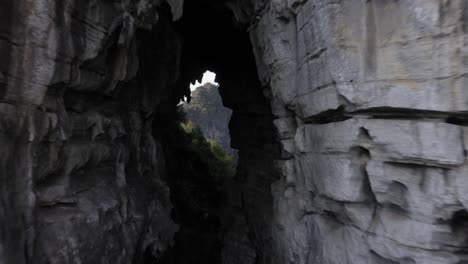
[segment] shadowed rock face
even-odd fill
[[[141,263],[146,251],[158,256],[167,248],[177,227],[170,217],[172,207],[169,198],[169,189],[161,179],[164,172],[164,156],[159,144],[152,135],[152,111],[163,102],[174,100],[176,91],[172,91],[167,87],[177,79],[177,62],[180,55],[180,40],[170,27],[170,12],[155,9],[159,3],[146,1],[123,3],[108,1],[1,1],[0,52],[2,56],[0,80],[0,202],[0,263]]]
[[[177,1],[141,0],[114,1],[100,0],[2,0],[0,8],[0,263],[220,263],[419,263],[467,263],[468,166],[466,162],[467,91],[466,86],[467,3],[463,0],[366,1],[298,0]],[[207,69],[216,72],[223,104],[234,111],[230,122],[231,146],[239,150],[237,176],[219,182],[204,178],[200,169],[191,170],[166,137],[172,133],[163,126],[170,121],[181,97],[189,94],[188,84]],[[209,207],[209,217],[188,221]],[[210,244],[194,239],[205,234]],[[202,29],[214,39],[203,41]],[[198,199],[183,199],[186,192]],[[197,197],[200,191],[211,195]]]

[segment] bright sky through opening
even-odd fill
[[[197,80],[195,80],[195,83],[190,83],[190,88],[191,92],[193,92],[199,87],[207,83],[211,83],[212,84],[218,86],[219,84],[215,82],[216,75],[215,73],[210,71],[206,71],[203,76],[202,81],[200,82]],[[179,105],[184,103],[187,99],[185,96],[179,103]]]
[[[191,92],[195,91],[198,87],[204,84],[209,83],[216,85],[218,85],[219,84],[215,82],[216,75],[215,73],[210,71],[206,71],[203,76],[201,83],[197,80],[192,84],[191,82],[190,87]]]

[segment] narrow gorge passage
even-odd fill
[[[22,2],[12,4],[2,0],[2,10],[11,10],[12,16],[5,16],[1,53],[16,56],[19,60],[2,64],[2,84],[5,92],[1,100],[3,153],[1,166],[2,192],[2,226],[0,249],[1,263],[189,263],[269,262],[273,252],[269,228],[273,210],[270,186],[276,176],[274,160],[279,154],[266,87],[260,84],[246,23],[237,21],[226,3],[215,1],[189,1],[183,6],[177,1],[165,3],[134,1],[122,4],[85,0],[27,5]],[[238,164],[235,175],[213,175],[199,157],[185,146],[190,143],[180,128],[177,103],[185,96],[190,100],[188,84],[200,76],[207,68],[216,72],[224,105],[232,109],[233,113],[229,126],[232,139],[231,146],[238,150]],[[43,25],[48,33],[38,33],[33,38],[21,30],[38,31]],[[36,17],[42,23],[24,24],[21,18]],[[41,9],[51,20],[41,17]]]
[[[258,76],[252,45],[245,25],[235,21],[232,12],[222,1],[201,1],[199,2],[186,2],[183,17],[173,25],[176,32],[181,34],[183,46],[180,65],[181,70],[178,85],[185,87],[195,79],[199,79],[207,69],[216,73],[216,82],[224,105],[233,111],[229,126],[231,138],[231,147],[238,150],[238,163],[236,176],[227,178],[223,175],[218,175],[218,179],[206,179],[207,174],[196,177],[197,172],[190,172],[182,176],[180,172],[168,173],[168,181],[174,200],[174,211],[181,217],[181,230],[175,236],[175,244],[166,256],[165,263],[271,263],[270,258],[275,254],[271,250],[272,243],[270,222],[264,220],[273,218],[273,204],[269,186],[278,177],[274,161],[280,154],[272,121],[273,117],[268,100],[265,96],[269,88],[261,86]],[[168,158],[167,164],[179,169],[184,160]],[[190,195],[203,196],[201,202]]]
[[[81,0],[0,0],[0,264],[301,264],[462,264],[468,262],[468,77],[468,1],[462,0]],[[185,97],[190,100],[190,84],[207,70],[215,72],[223,105],[233,111],[229,126],[232,147],[238,151],[236,172],[210,167],[218,161],[210,151],[208,141],[183,122],[179,101]]]

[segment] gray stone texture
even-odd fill
[[[160,145],[153,137],[150,112],[167,93],[166,86],[177,76],[177,69],[168,74],[165,69],[173,69],[177,61],[178,38],[167,28],[168,19],[157,14],[156,8],[161,2],[156,0],[124,1],[80,0],[24,0],[20,1],[0,1],[0,244],[0,264],[43,263],[140,263],[146,253],[159,257],[169,245],[178,227],[170,218],[171,206],[168,187],[161,179],[164,172],[164,159]],[[165,41],[153,42],[152,47],[158,54],[148,56],[152,63],[160,66],[153,74],[159,77],[159,91],[145,89],[146,81],[137,85],[140,60],[146,60],[137,54],[146,46],[137,42],[136,34],[147,32]],[[171,1],[171,6],[177,11],[179,1]]]
[[[462,0],[411,0],[395,1],[373,0],[369,1],[357,0],[336,1],[332,0],[270,0],[263,6],[257,1],[256,20],[250,32],[255,48],[259,73],[264,84],[271,87],[271,104],[276,118],[274,122],[284,150],[291,155],[277,162],[282,177],[271,186],[274,199],[274,238],[283,255],[273,263],[356,263],[419,263],[423,264],[464,263],[468,261],[467,248],[467,200],[468,164],[466,158],[466,112],[468,107],[466,82],[467,66],[467,2]]]
[[[392,264],[468,264],[468,167],[466,155],[468,145],[468,94],[467,83],[468,1],[461,0],[233,0],[227,3],[240,24],[247,23],[262,89],[233,83],[222,92],[223,102],[234,110],[231,123],[232,146],[240,150],[238,175],[227,181],[223,190],[227,201],[221,218],[224,242],[222,252],[224,263],[303,264]],[[158,128],[153,126],[154,110],[175,105],[184,93],[174,86],[179,76],[181,40],[170,24],[183,16],[183,0],[0,0],[0,264],[49,263],[144,263],[149,254],[155,262],[170,246],[178,226],[171,218],[170,190],[164,181],[165,159],[161,144],[154,136]],[[241,73],[236,81],[250,81],[254,72],[249,70]],[[167,2],[169,15],[156,9]]]

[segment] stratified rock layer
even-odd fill
[[[258,68],[263,84],[271,87],[271,103],[282,148],[288,155],[278,162],[282,176],[273,186],[275,228],[273,236],[283,256],[271,263],[435,263],[463,263],[467,262],[468,181],[466,113],[468,109],[467,68],[466,58],[468,13],[466,1],[419,0],[415,1],[332,1],[320,0],[298,1],[256,1],[255,21],[250,33],[255,47]]]

